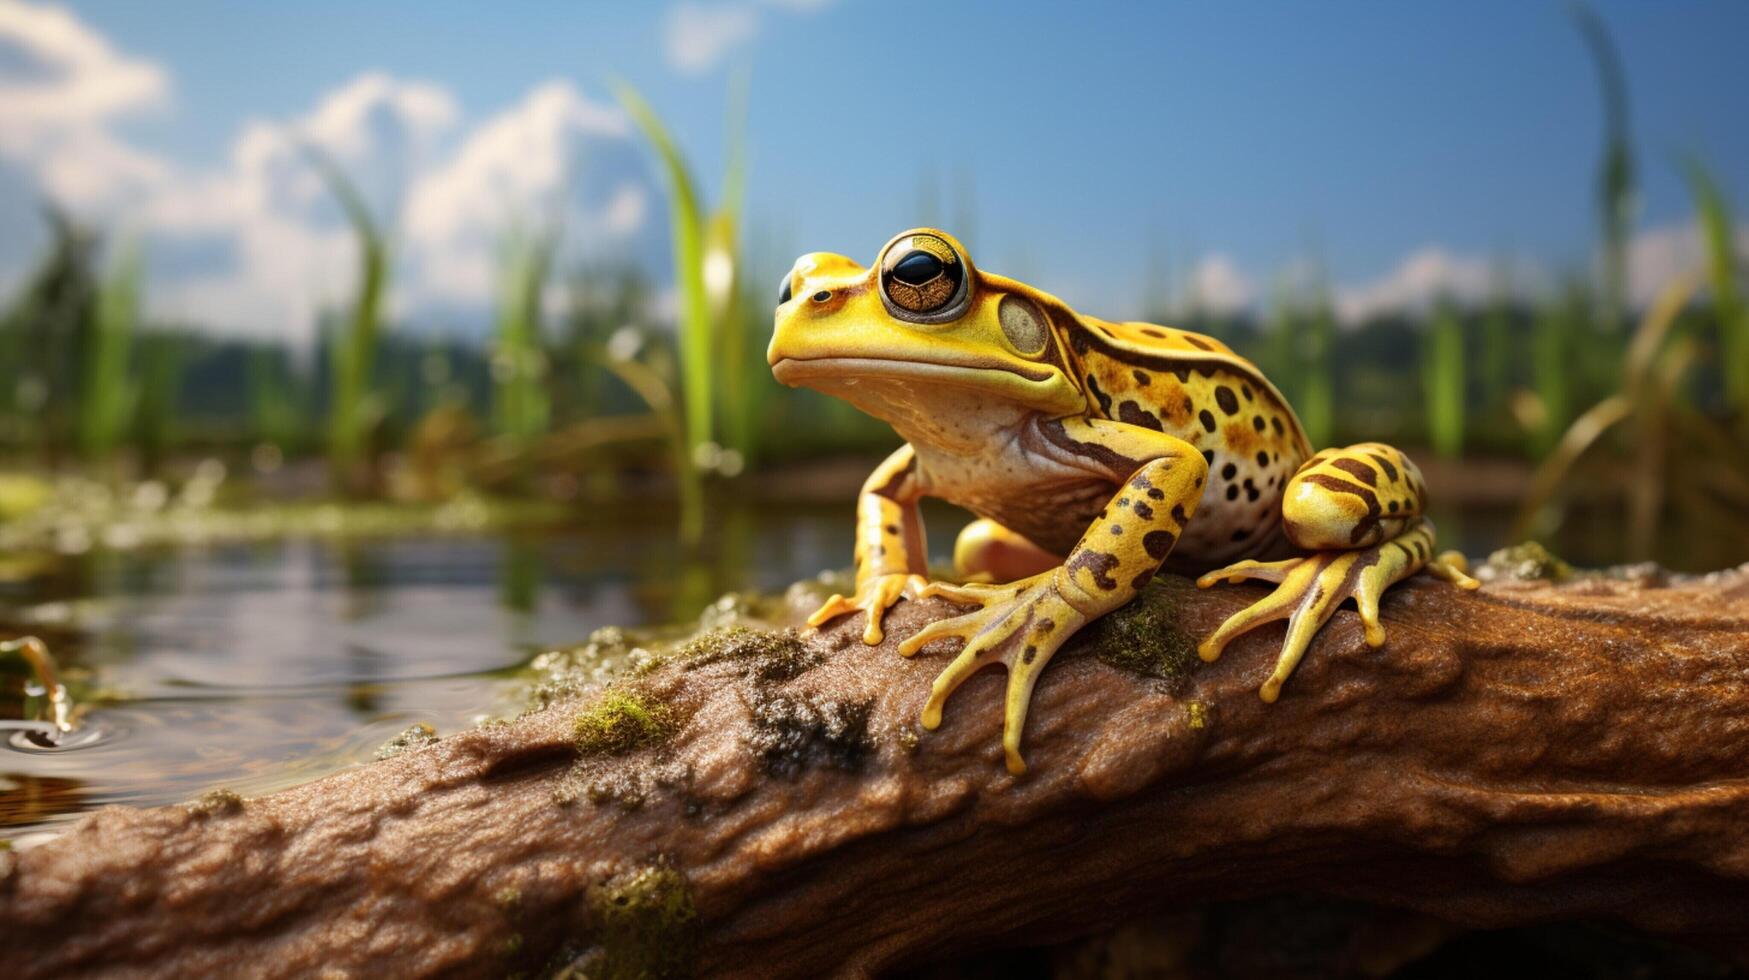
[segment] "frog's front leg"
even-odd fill
[[[835,594],[807,619],[807,625],[817,627],[841,615],[862,611],[868,616],[863,639],[869,645],[878,645],[883,638],[882,621],[885,611],[902,597],[916,594],[926,583],[926,552],[924,530],[917,504],[922,495],[913,448],[908,444],[895,451],[873,471],[864,484],[858,498],[855,553],[856,592],[850,597]]]
[[[1100,467],[1124,481],[1062,565],[1028,578],[1000,585],[929,585],[920,594],[983,607],[979,610],[929,625],[903,642],[898,652],[909,657],[934,640],[953,637],[966,640],[958,656],[936,679],[921,718],[924,728],[937,728],[945,702],[967,678],[989,664],[1002,662],[1008,669],[1003,738],[1007,769],[1017,775],[1025,771],[1020,745],[1032,691],[1039,675],[1062,644],[1084,624],[1128,602],[1161,566],[1194,510],[1206,477],[1207,462],[1190,444],[1151,430],[1103,420],[1068,420],[1043,424],[1056,436],[1049,451],[1085,460],[1088,470]],[[1115,465],[1127,473],[1109,472]]]
[[[1437,576],[1469,590],[1480,585],[1467,575],[1461,554],[1434,555],[1434,525],[1421,516],[1425,508],[1425,488],[1418,470],[1402,452],[1380,443],[1364,443],[1338,450],[1324,450],[1306,462],[1288,483],[1283,503],[1283,526],[1290,541],[1311,553],[1306,556],[1271,562],[1243,561],[1200,577],[1198,587],[1254,579],[1281,583],[1272,594],[1229,618],[1198,647],[1202,660],[1216,661],[1230,640],[1264,623],[1288,618],[1288,632],[1273,672],[1258,691],[1264,701],[1273,702],[1319,630],[1345,599],[1355,599],[1370,647],[1382,646],[1386,634],[1379,620],[1379,600],[1386,589],[1424,567]]]

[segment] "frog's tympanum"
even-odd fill
[[[1264,623],[1287,618],[1286,641],[1260,696],[1272,702],[1319,629],[1346,598],[1355,599],[1369,645],[1384,643],[1377,607],[1384,589],[1421,569],[1473,589],[1458,557],[1436,557],[1421,473],[1401,451],[1377,442],[1312,453],[1300,423],[1281,395],[1257,368],[1211,337],[1144,323],[1098,321],[1023,283],[977,270],[959,241],[940,231],[920,228],[894,237],[869,269],[837,254],[802,256],[782,282],[768,359],[778,380],[828,392],[891,424],[907,441],[866,480],[857,505],[855,596],[834,596],[809,619],[814,626],[857,610],[866,614],[865,642],[881,642],[883,613],[902,597],[939,596],[977,610],[927,626],[900,645],[905,657],[938,639],[961,638],[964,648],[935,681],[921,718],[926,729],[938,726],[945,700],[975,671],[1000,661],[1008,672],[1003,744],[1011,772],[1025,771],[1019,748],[1032,688],[1055,651],[1080,627],[1130,601],[1162,566],[1206,571],[1198,586],[1256,578],[1279,583],[1272,594],[1226,620],[1198,649],[1211,662],[1234,637]],[[918,500],[927,495],[949,500],[979,516],[958,537],[954,561],[967,584],[928,583]]]

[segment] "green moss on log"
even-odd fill
[[[1179,625],[1179,605],[1175,591],[1157,581],[1146,588],[1131,602],[1090,624],[1082,633],[1084,645],[1093,650],[1099,659],[1113,666],[1152,677],[1175,680],[1182,677],[1197,663],[1196,640]]]
[[[697,913],[685,874],[665,864],[653,864],[620,874],[590,887],[585,897],[597,949],[584,962],[581,972],[592,980],[663,980],[693,975],[697,943]]]
[[[671,709],[631,689],[610,687],[578,714],[574,722],[575,747],[581,756],[619,755],[657,744],[667,739],[677,727]]]

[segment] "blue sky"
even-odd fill
[[[1509,254],[1528,284],[1586,267],[1595,245],[1593,198],[1602,119],[1594,72],[1563,3],[1010,4],[718,0],[664,4],[534,3],[76,3],[68,7],[0,3],[0,273],[13,283],[39,237],[30,203],[45,190],[147,242],[155,309],[236,329],[305,336],[313,309],[346,292],[345,233],[288,142],[293,136],[325,146],[362,176],[385,211],[393,205],[404,262],[396,305],[412,319],[465,325],[489,301],[491,257],[508,224],[563,211],[577,261],[618,254],[660,264],[666,235],[655,175],[609,100],[603,81],[618,75],[638,85],[680,134],[707,183],[723,168],[726,89],[735,70],[750,75],[751,237],[769,256],[824,248],[866,259],[896,230],[924,220],[970,223],[974,258],[987,268],[1020,275],[1093,314],[1134,315],[1162,272],[1219,306],[1259,303],[1279,277],[1319,255],[1350,312],[1486,291],[1490,263]],[[1691,261],[1690,211],[1675,159],[1698,152],[1739,200],[1749,192],[1749,88],[1736,76],[1749,29],[1749,5],[1722,2],[1600,3],[1626,60],[1642,183],[1637,288]],[[40,111],[5,107],[8,90],[41,96]]]

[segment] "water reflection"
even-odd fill
[[[419,720],[447,733],[515,709],[508,675],[540,649],[577,642],[599,627],[689,619],[725,590],[774,587],[846,563],[852,542],[846,506],[764,508],[748,507],[720,516],[702,561],[682,561],[662,508],[620,510],[565,529],[483,536],[236,544],[152,552],[94,553],[67,560],[45,575],[0,587],[8,627],[44,631],[76,694],[85,698],[97,738],[76,751],[28,752],[0,742],[0,837],[19,837],[100,805],[175,803],[220,785],[253,796],[367,759],[380,744]],[[24,717],[26,674],[0,667],[0,718]]]

